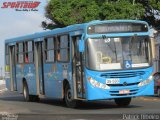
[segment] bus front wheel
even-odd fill
[[[131,98],[116,98],[115,101],[116,104],[121,107],[125,107],[129,105],[131,101]]]
[[[78,104],[78,101],[74,100],[73,101],[73,97],[71,91],[70,86],[67,84],[65,88],[65,92],[64,99],[67,106],[68,107],[72,108],[76,108]]]

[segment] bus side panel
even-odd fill
[[[23,68],[24,70],[24,65],[22,64],[17,64],[16,67],[16,75],[17,87],[17,91],[20,93],[22,93],[23,86],[21,85],[23,85],[22,82],[24,75],[23,70],[24,72]]]
[[[11,90],[10,82],[10,78],[5,78],[6,86],[7,89],[10,90]]]
[[[61,82],[63,81],[60,80],[60,76],[57,71],[57,67],[55,63],[51,64],[45,64],[44,67],[44,78],[45,92],[45,96],[55,98],[59,98],[61,95],[59,92],[61,88],[62,84]]]
[[[71,70],[71,64],[69,63],[57,63],[57,68],[59,79],[59,83],[61,80],[61,83],[59,87],[57,93],[58,91],[59,96],[60,94],[62,98],[62,94],[64,94],[63,91],[63,80],[67,80],[69,83],[70,89],[71,87],[71,93],[73,89],[73,85],[71,79],[72,81]]]
[[[23,78],[21,77],[17,78],[16,76],[17,82],[17,91],[20,93],[24,92],[23,91],[23,83],[22,82]]]
[[[11,90],[11,78],[10,67],[11,66],[7,65],[5,67],[5,78],[6,88],[9,90]]]
[[[63,90],[63,80],[67,80],[69,83],[70,89],[71,87],[71,91],[72,93],[74,89],[73,89],[72,74],[72,70],[71,63],[57,63],[58,68],[57,69],[59,78],[61,78],[58,80],[61,80],[61,87],[60,87],[58,92],[62,95],[63,93],[64,95]]]
[[[45,86],[45,95],[48,97],[56,98],[58,99],[62,98],[63,90],[62,92],[63,88],[63,80],[65,79],[69,81],[70,82],[68,66],[69,66],[68,63],[58,63],[54,64],[45,64],[44,67],[45,74],[44,72]]]
[[[37,93],[36,80],[35,65],[33,64],[25,64],[24,67],[24,78],[26,79],[29,90],[29,94],[34,95],[38,94]]]
[[[23,80],[24,78],[27,82],[28,87],[29,89],[29,93],[33,95],[36,95],[36,84],[35,73],[35,69],[34,64],[28,64],[24,65],[22,64],[18,64],[16,67],[16,75],[17,85],[17,89],[19,93],[22,93],[23,89]]]

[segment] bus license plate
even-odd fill
[[[116,84],[120,83],[120,80],[118,79],[107,79],[106,82],[106,84]]]
[[[119,94],[126,94],[130,93],[130,90],[119,90]]]

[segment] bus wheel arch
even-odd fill
[[[63,80],[62,91],[62,96],[63,100],[65,96],[65,88],[68,83],[69,86],[69,81],[66,79]]]
[[[63,91],[64,95],[64,100],[67,106],[68,107],[72,108],[76,108],[78,104],[77,103],[79,102],[73,99],[71,98],[73,98],[72,95],[71,88],[69,83],[68,80],[64,80],[63,83],[63,87],[64,93]]]
[[[26,102],[30,102],[30,101],[34,102],[39,101],[39,97],[36,95],[31,95],[29,94],[29,90],[28,86],[27,81],[24,77],[23,80],[23,95]]]

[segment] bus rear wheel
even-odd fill
[[[121,107],[125,107],[129,105],[131,101],[131,98],[116,98],[115,101],[116,104]]]
[[[76,108],[78,105],[78,101],[74,100],[73,99],[71,91],[70,86],[67,84],[65,88],[65,92],[64,99],[67,106],[67,107],[72,108]]]
[[[23,90],[23,94],[25,101],[29,102],[30,100],[31,102],[31,96],[29,94],[28,86],[26,82],[24,82]]]

